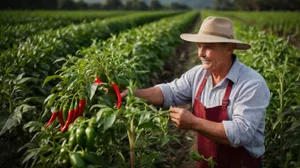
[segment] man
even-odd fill
[[[244,167],[257,168],[261,166],[261,157],[265,151],[264,142],[265,113],[270,100],[270,92],[266,83],[262,76],[250,68],[239,62],[238,57],[233,53],[234,49],[246,50],[251,48],[251,46],[235,39],[234,36],[233,24],[229,19],[220,17],[208,17],[203,21],[198,34],[182,34],[180,37],[184,40],[197,43],[198,49],[198,57],[202,61],[202,65],[196,66],[185,73],[178,79],[166,84],[161,84],[151,88],[136,90],[134,94],[138,97],[146,99],[149,103],[166,107],[192,103],[193,107],[192,113],[185,109],[174,107],[170,109],[170,116],[172,120],[178,128],[194,130],[198,132],[197,139],[198,152],[206,158],[212,157],[217,164],[217,167],[224,167],[237,168]],[[207,161],[199,161],[198,167],[209,167]],[[126,95],[126,90],[122,95]]]

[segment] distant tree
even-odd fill
[[[213,4],[213,9],[218,10],[231,10],[238,6],[239,5],[235,5],[236,1],[235,3],[234,0],[215,0]],[[243,0],[241,0],[239,1],[243,2]],[[247,0],[244,0],[245,1]]]
[[[275,10],[273,11],[280,10],[290,10],[292,11],[299,10],[300,2],[300,0],[215,0],[213,4],[213,9],[220,10],[243,10],[247,11],[256,10],[260,11],[261,10]]]
[[[105,8],[103,9],[114,10],[123,9],[123,5],[121,1],[119,0],[106,0],[103,6]]]
[[[192,9],[187,5],[183,3],[173,2],[172,3],[171,2],[167,8],[176,10],[177,9],[181,10]]]
[[[88,6],[84,1],[85,0],[73,0],[75,4],[76,8],[76,9],[85,10],[89,7]]]
[[[133,1],[129,0],[125,2],[124,9],[127,10],[133,10]]]
[[[137,10],[148,10],[148,6],[147,5],[145,2],[145,1],[140,0],[139,2],[138,0],[138,6]]]
[[[57,0],[3,0],[5,1],[1,1],[0,5],[0,9],[56,9],[57,7]]]
[[[76,3],[72,0],[59,0],[58,6],[58,10],[59,9],[74,10],[77,9]]]
[[[125,3],[124,8],[127,10],[147,10],[148,8],[147,4],[143,1],[141,0],[127,0]]]
[[[92,3],[88,4],[88,9],[94,10],[98,10],[102,9],[102,4],[100,3]]]
[[[153,10],[158,10],[163,8],[163,7],[159,1],[160,0],[151,0],[149,6],[150,9]]]

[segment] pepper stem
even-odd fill
[[[134,168],[135,159],[135,155],[134,151],[135,145],[134,128],[133,121],[134,119],[132,118],[130,125],[129,131],[128,129],[127,132],[129,138],[130,152],[130,167],[133,168]]]

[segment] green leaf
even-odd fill
[[[120,85],[128,86],[129,84],[128,80],[124,78],[121,76],[117,76],[116,79],[117,83]]]
[[[113,109],[109,107],[107,107],[100,109],[97,113],[96,122],[99,122],[104,112],[104,115],[108,115],[113,112]]]
[[[108,106],[113,106],[114,104],[110,96],[108,95],[103,95],[103,97],[102,95],[100,99],[104,101]]]
[[[35,150],[31,150],[27,153],[26,157],[22,160],[22,164],[23,164],[29,160],[31,159],[38,154],[38,150],[36,148]]]
[[[32,148],[37,148],[40,146],[37,144],[32,142],[28,142],[30,143],[27,143],[18,150],[18,152],[19,152],[25,148],[34,149]]]
[[[24,128],[33,127],[43,127],[43,124],[41,122],[35,121],[31,121],[27,123],[24,125]]]
[[[176,143],[181,144],[180,140],[176,137],[174,136],[170,136],[169,134],[169,139],[176,142]]]
[[[87,88],[88,96],[91,101],[97,89],[98,85],[97,83],[91,83],[93,84],[89,84]]]
[[[78,75],[74,75],[76,76],[72,76],[69,81],[68,84],[67,90],[73,89],[72,88],[75,83],[76,83],[79,78],[78,79]]]
[[[5,122],[5,123],[2,128],[0,134],[0,136],[4,134],[6,131],[11,130],[13,130],[11,129],[17,126],[21,123],[22,118],[22,114],[30,111],[36,108],[33,106],[31,106],[24,104],[21,105],[15,108],[14,112],[11,114]]]
[[[288,130],[289,131],[297,131],[299,126],[300,126],[300,120],[297,120],[297,122],[296,120]]]
[[[17,81],[17,84],[22,84],[28,81],[29,80],[35,79],[31,77],[25,77],[27,78],[23,78]]]
[[[108,107],[102,104],[95,104],[93,105],[92,105],[89,111],[92,111],[96,108],[102,109],[100,111],[104,108],[106,108]]]
[[[146,129],[153,128],[151,129],[159,128],[156,124],[150,121],[146,122],[145,122],[139,125],[138,126],[139,129],[143,129],[142,128]]]
[[[66,58],[64,57],[62,57],[57,59],[52,63],[54,64],[58,62],[60,62],[66,60]]]
[[[117,113],[115,112],[114,112],[110,114],[104,118],[104,130],[106,130],[112,126],[116,119],[116,117]]]
[[[167,136],[163,136],[161,146],[162,147],[168,143],[169,141],[169,137]]]
[[[44,81],[43,86],[50,81],[54,79],[58,78],[63,80],[63,77],[59,75],[55,75],[51,76],[46,77],[46,79]]]
[[[272,128],[274,131],[277,126],[281,121],[281,119],[279,119],[273,124]]]
[[[149,112],[147,112],[145,113],[140,116],[139,123],[138,125],[140,125],[144,123],[146,121],[147,121],[147,123],[150,118],[151,113]]]
[[[18,75],[15,80],[18,81],[21,79],[22,79],[22,78],[25,73],[22,73]]]
[[[49,105],[51,106],[52,105],[54,100],[55,100],[58,95],[56,94],[51,94],[44,100],[44,104],[48,103],[46,104]]]

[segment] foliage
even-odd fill
[[[53,75],[55,71],[61,67],[62,63],[61,61],[67,58],[67,54],[74,54],[80,47],[86,47],[92,43],[94,38],[103,40],[109,37],[111,33],[117,33],[122,30],[135,27],[148,22],[167,16],[178,13],[178,12],[160,12],[156,13],[142,13],[129,16],[124,16],[89,22],[76,25],[70,25],[66,27],[55,30],[48,30],[30,37],[19,45],[2,52],[0,58],[0,63],[2,67],[0,71],[0,117],[0,140],[1,144],[7,144],[0,150],[8,148],[12,155],[16,155],[16,150],[30,138],[30,134],[21,127],[30,120],[42,120],[43,106],[45,96],[49,94],[51,90],[51,86],[55,85],[57,81],[54,80],[43,86],[43,80],[49,75]],[[32,17],[33,20],[41,17]],[[21,149],[20,153],[24,152]],[[47,116],[50,114],[44,114]]]
[[[0,57],[0,62],[2,69],[0,70],[1,74],[0,78],[2,79],[0,83],[1,92],[5,93],[10,90],[5,88],[16,88],[19,90],[4,94],[0,105],[5,108],[3,113],[12,113],[15,107],[27,97],[32,97],[41,96],[41,100],[49,92],[49,88],[42,88],[43,79],[48,75],[51,75],[62,65],[54,61],[57,59],[63,60],[63,57],[67,54],[75,53],[76,50],[91,43],[91,38],[105,39],[110,36],[110,33],[116,33],[127,28],[133,27],[156,19],[161,17],[169,15],[173,13],[165,13],[143,13],[139,15],[118,17],[101,21],[103,20],[97,20],[91,23],[83,23],[79,25],[71,25],[62,29],[46,31],[40,34],[31,37],[17,47],[16,46],[2,53]],[[14,80],[19,74],[26,79],[27,85],[20,87],[18,82],[7,82]],[[13,109],[9,111],[5,109]],[[36,69],[40,70],[37,73]],[[16,99],[15,101],[9,101]]]
[[[37,16],[31,13],[23,12],[23,17],[27,17],[22,22],[30,21],[29,23],[19,24],[12,24],[19,22],[20,17],[17,17],[16,13],[9,12],[5,12],[1,14],[0,20],[2,20],[4,25],[0,27],[0,51],[6,49],[11,48],[21,42],[25,41],[28,37],[38,33],[44,30],[52,30],[56,29],[73,24],[78,24],[82,22],[89,22],[106,17],[110,17],[120,15],[124,12],[95,12],[94,15],[83,15],[80,13],[72,13],[72,15],[65,13],[62,16],[62,13],[53,13],[46,16]],[[37,12],[32,12],[35,13]]]
[[[28,150],[24,156],[23,162],[29,165],[40,166],[50,165],[54,167],[73,165],[80,162],[80,157],[85,158],[83,152],[90,151],[102,161],[99,165],[122,167],[143,167],[153,165],[161,160],[161,154],[156,150],[167,144],[169,140],[175,139],[174,137],[167,135],[167,127],[169,112],[158,110],[154,107],[149,105],[143,100],[133,96],[133,88],[147,85],[148,79],[148,75],[144,75],[146,71],[153,74],[160,68],[164,59],[174,51],[174,46],[180,42],[178,37],[181,31],[191,25],[191,24],[198,13],[192,12],[145,25],[143,27],[132,29],[117,36],[112,37],[106,41],[100,41],[94,44],[89,48],[78,51],[76,57],[69,57],[63,66],[56,75],[46,78],[45,83],[57,77],[60,81],[52,90],[51,97],[44,103],[48,108],[62,104],[66,98],[76,97],[79,92],[87,98],[87,105],[85,110],[84,117],[77,118],[72,126],[69,128],[67,133],[56,133],[58,129],[58,125],[54,124],[47,129],[44,128],[40,122],[32,121],[28,123],[25,127],[33,130],[35,134],[30,142],[24,146]],[[77,145],[72,145],[72,134],[78,134],[78,129],[85,129],[90,126],[96,129],[98,139],[90,149],[80,143],[86,138],[76,138]],[[126,87],[129,91],[129,96],[127,96],[120,109],[116,110],[113,102],[116,102],[116,98],[110,94],[110,88],[106,83],[116,83],[121,89]],[[104,84],[96,85],[90,82],[97,76],[104,76]],[[152,31],[156,26],[160,26],[160,30]],[[61,150],[67,151],[66,154],[62,154]],[[132,79],[138,85],[134,86]],[[94,124],[90,123],[95,118]],[[92,162],[85,160],[85,163]]]

